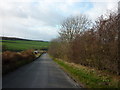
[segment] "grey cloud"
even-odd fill
[[[74,12],[78,12],[78,9],[73,10],[72,5],[74,6],[75,4],[62,3],[53,3],[35,2],[18,2],[14,3],[7,3],[6,6],[4,5],[1,7],[0,5],[0,18],[3,18],[3,22],[1,23],[0,24],[3,24],[4,35],[9,36],[15,36],[20,37],[33,39],[46,40],[50,40],[56,37],[57,37],[58,33],[57,32],[56,25],[59,25],[64,18],[69,15],[73,14]],[[90,15],[94,17],[93,18],[98,14],[93,14],[97,11],[98,7],[93,7],[93,9],[86,13]],[[100,9],[103,6],[99,6]]]

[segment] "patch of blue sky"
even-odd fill
[[[94,8],[94,6],[92,2],[74,2],[72,5],[68,6],[65,7],[68,9],[68,10],[64,12],[64,10],[60,10],[60,8],[55,8],[54,6],[54,10],[56,10],[56,12],[60,14],[65,17],[66,17],[73,14],[74,11],[75,13],[75,11],[79,13],[83,13],[82,14],[88,11],[93,8]],[[65,5],[62,3],[57,3],[59,5],[63,5],[61,4]]]
[[[73,10],[76,10],[81,13],[84,13],[93,8],[94,6],[92,2],[75,2],[73,6]]]

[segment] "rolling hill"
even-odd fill
[[[21,51],[31,49],[48,49],[49,43],[48,41],[36,40],[32,40],[19,38],[9,37],[2,37],[2,40],[0,40],[0,43],[2,43],[2,50],[5,51],[7,50],[12,51]]]

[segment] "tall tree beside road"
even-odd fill
[[[59,32],[59,33],[61,40],[69,42],[75,39],[76,36],[82,34],[82,32],[83,32],[89,28],[91,24],[91,22],[87,17],[86,15],[78,15],[76,16],[72,16],[67,18],[62,22],[60,31]]]

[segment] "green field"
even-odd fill
[[[33,41],[29,41],[19,40],[4,40],[0,41],[1,44],[2,42],[3,50],[15,51],[19,51],[31,49],[39,49],[48,48],[49,44],[49,42]]]

